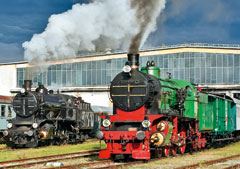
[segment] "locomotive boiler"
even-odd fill
[[[81,98],[77,98],[72,96],[61,94],[54,94],[53,91],[48,91],[43,85],[39,85],[34,92],[33,90],[32,92],[31,81],[25,79],[23,87],[20,92],[14,97],[13,102],[13,108],[16,113],[16,118],[12,119],[7,125],[8,130],[5,132],[6,137],[5,137],[7,145],[11,147],[21,146],[30,147],[36,147],[39,145],[60,144],[65,143],[76,143],[85,141],[89,136],[90,131],[93,127],[94,121],[94,115],[92,111],[89,103],[84,102]]]
[[[113,159],[118,155],[123,154],[125,158],[129,158],[147,160],[153,156],[157,157],[173,155],[177,153],[183,154],[186,150],[190,151],[199,150],[206,147],[206,145],[211,145],[215,142],[227,140],[231,138],[232,134],[235,129],[231,128],[231,109],[234,104],[231,100],[212,95],[209,95],[201,92],[194,85],[187,81],[169,78],[165,79],[160,78],[160,69],[156,66],[154,62],[147,62],[146,66],[139,71],[139,54],[128,54],[128,60],[122,71],[112,80],[110,88],[110,93],[113,103],[114,114],[110,116],[102,116],[103,119],[101,131],[96,134],[98,138],[105,141],[108,149],[100,151],[99,157],[103,159],[109,158]]]

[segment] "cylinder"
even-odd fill
[[[24,80],[24,85],[23,86],[26,91],[31,91],[32,83],[32,81],[30,80]]]
[[[138,69],[139,67],[139,54],[130,54],[126,55],[128,56],[128,65],[131,66],[132,69]]]

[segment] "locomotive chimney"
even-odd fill
[[[24,87],[25,91],[31,91],[32,83],[32,81],[30,80],[24,80],[23,89]]]
[[[139,54],[129,54],[127,55],[128,57],[128,65],[131,66],[132,69],[137,69],[138,71],[139,65]]]

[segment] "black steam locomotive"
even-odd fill
[[[7,125],[8,128],[6,136],[6,144],[10,147],[22,146],[29,147],[36,147],[40,145],[62,144],[65,143],[80,143],[86,140],[91,132],[94,126],[94,114],[91,109],[90,104],[85,102],[79,97],[77,98],[72,96],[61,94],[54,94],[52,90],[48,91],[43,85],[39,85],[39,86],[35,91],[31,91],[31,86],[32,82],[29,80],[25,80],[21,92],[16,95],[13,100],[13,107],[16,114],[16,118],[12,119]]]

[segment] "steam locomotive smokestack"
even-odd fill
[[[133,69],[138,69],[139,67],[139,54],[130,54],[126,55],[128,56],[128,63],[131,67]]]
[[[32,83],[32,81],[30,80],[24,80],[24,82],[23,86],[26,91],[31,91]]]

